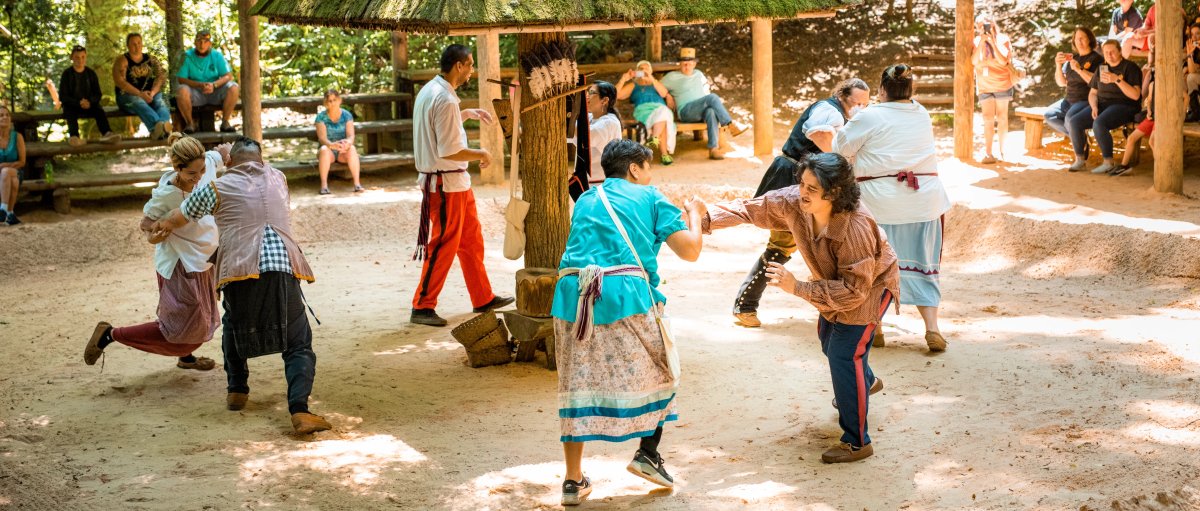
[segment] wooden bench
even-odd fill
[[[132,138],[113,144],[106,144],[93,141],[83,146],[75,147],[59,142],[33,142],[25,144],[28,157],[58,156],[72,154],[80,154],[160,147],[166,147],[166,140],[158,140],[146,138]],[[392,119],[394,120],[354,122],[356,135],[365,135],[400,132],[411,133],[412,125],[411,119]],[[316,127],[311,125],[307,126],[265,128],[263,132],[263,140],[296,139],[316,140]],[[207,146],[230,142],[240,137],[241,133],[204,132],[191,135]]]
[[[1017,107],[1015,110],[1016,116],[1024,120],[1025,146],[1026,151],[1034,151],[1043,148],[1042,138],[1043,140],[1045,115],[1049,107]],[[1136,128],[1136,123],[1131,122],[1120,127],[1123,136],[1128,138]],[[1140,160],[1141,144],[1139,143],[1132,161],[1135,166]]]
[[[50,181],[42,179],[24,181],[21,187],[21,192],[42,193],[45,200],[51,202],[56,212],[66,214],[70,212],[70,189],[116,186],[129,186],[133,185],[152,186],[157,184],[163,173],[162,171],[149,171],[145,172],[99,175],[64,176]],[[411,153],[388,153],[362,156],[360,170],[364,172],[396,168],[410,167],[416,163]],[[316,175],[318,171],[317,162],[313,160],[272,162],[272,166],[281,171],[290,179]],[[346,165],[336,162],[331,168],[332,171],[347,171]]]
[[[1193,124],[1185,124],[1182,131],[1184,137],[1200,138],[1200,124]]]
[[[644,142],[648,136],[645,126],[630,115],[622,121],[624,138],[640,142]],[[678,133],[691,132],[694,140],[700,141],[706,139],[707,124],[703,123],[687,123],[676,121],[676,129]]]

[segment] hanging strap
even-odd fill
[[[514,86],[510,86],[510,102],[512,111],[511,115],[512,125],[510,143],[509,175],[510,185],[510,201],[515,197],[517,186],[517,181],[519,177],[518,170],[519,142],[520,135],[521,87],[513,81]]]
[[[652,313],[656,319],[661,319],[649,279],[649,275],[646,271],[642,262],[622,223],[616,213],[607,197],[605,191],[605,187],[602,185],[596,187],[598,195],[627,245],[639,267],[645,275],[646,288],[650,296]]]
[[[565,268],[559,271],[559,276],[578,275],[578,295],[575,325],[575,338],[581,341],[591,338],[594,324],[594,304],[602,295],[603,278],[607,276],[629,275],[647,279],[646,275],[640,266],[630,265],[621,265],[609,267],[601,267],[597,265],[589,265],[583,268]]]

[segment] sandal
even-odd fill
[[[328,188],[322,188],[318,191],[319,195],[330,195],[331,193]]]
[[[204,371],[212,370],[215,366],[215,362],[213,359],[206,357],[196,357],[196,360],[192,362],[186,362],[181,360],[177,361],[177,368],[190,369]]]
[[[365,191],[365,189],[361,186],[355,186],[353,192],[357,194],[366,192]]]

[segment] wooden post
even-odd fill
[[[392,34],[392,49],[393,85],[396,92],[415,94],[412,81],[404,73],[409,69],[408,48],[408,33],[395,31]],[[392,151],[400,151],[411,147],[412,135],[405,137],[398,132],[386,134],[383,136],[385,149]],[[411,100],[406,102],[398,102],[393,105],[393,114],[395,119],[411,118]]]
[[[1155,108],[1154,189],[1159,192],[1179,194],[1183,193],[1183,139],[1182,132],[1186,103],[1179,98],[1185,98],[1185,75],[1178,64],[1184,57],[1182,42],[1182,18],[1172,13],[1181,12],[1181,0],[1157,0],[1156,51],[1154,97]]]
[[[655,25],[644,29],[645,31],[646,45],[645,58],[651,62],[660,62],[662,59],[662,26]]]
[[[502,90],[500,86],[486,81],[488,79],[500,79],[500,49],[498,32],[490,31],[478,35],[476,39],[477,59],[477,73],[480,108],[493,113],[494,118],[499,119],[494,111],[492,99],[501,99]],[[504,182],[505,167],[504,146],[504,136],[498,122],[490,124],[480,122],[480,148],[491,153],[492,161],[490,166],[480,170],[483,183],[494,184]]]
[[[752,109],[754,137],[754,155],[770,155],[773,150],[773,86],[772,21],[768,19],[755,19],[751,21],[752,39],[752,58],[753,76],[752,87],[753,105]]]
[[[183,45],[181,0],[165,0],[166,33],[167,37],[169,84],[171,95],[178,91],[178,74],[184,49]]]
[[[262,141],[261,100],[261,85],[259,61],[259,35],[258,18],[249,14],[256,0],[238,0],[241,66],[240,87],[242,107],[241,111],[243,132],[245,136],[258,141]]]
[[[565,98],[559,98],[521,115],[520,156],[519,172],[523,180],[523,199],[532,204],[525,221],[527,237],[524,262],[526,267],[557,268],[564,252],[570,225],[567,186],[571,170],[566,151]],[[518,33],[518,55],[522,55],[544,42],[567,42],[564,32]],[[528,82],[522,68],[520,79],[522,86],[522,102],[534,103],[536,99],[528,87]]]
[[[955,49],[954,92],[954,157],[962,161],[971,161],[973,151],[973,118],[975,97],[974,90],[974,72],[971,57],[973,49],[974,25],[974,0],[957,0],[955,17],[956,23]]]

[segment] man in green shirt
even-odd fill
[[[229,66],[221,52],[212,48],[211,34],[207,29],[198,31],[194,43],[195,47],[186,51],[178,75],[180,89],[176,96],[179,111],[185,122],[184,133],[191,134],[196,130],[192,109],[199,106],[218,105],[222,106],[222,122],[219,131],[226,132],[236,131],[229,122],[239,96],[239,87],[233,80]]]
[[[680,52],[680,70],[669,73],[660,81],[675,99],[678,119],[683,122],[703,122],[707,125],[708,145],[711,159],[718,160],[724,159],[727,138],[739,135],[747,129],[743,126],[733,122],[720,97],[710,92],[710,84],[708,78],[700,71],[696,69],[697,62],[695,48],[682,48]]]

